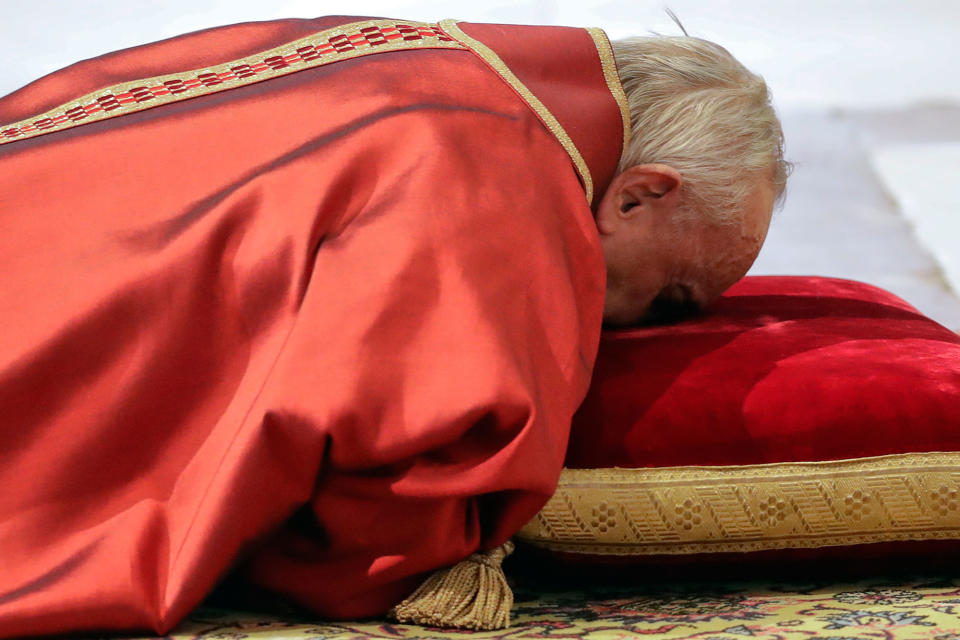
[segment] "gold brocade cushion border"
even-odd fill
[[[834,546],[905,540],[960,539],[960,452],[927,452],[890,455],[847,460],[733,466],[563,470],[556,493],[544,507],[516,536],[525,542],[556,551],[595,555],[638,555],[760,551],[770,549]]]
[[[152,108],[157,106],[243,86],[339,61],[389,51],[431,48],[466,49],[433,24],[392,20],[369,20],[333,27],[254,55],[210,67],[125,82],[98,90],[38,115],[0,127],[0,145]]]

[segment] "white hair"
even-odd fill
[[[671,166],[683,176],[683,209],[717,224],[740,220],[743,203],[764,175],[770,175],[777,203],[781,202],[791,165],[783,159],[783,134],[764,79],[749,71],[721,46],[698,38],[683,36],[654,36],[630,38],[612,42],[617,66],[630,108],[632,141],[622,154],[619,171],[638,164],[659,163]]]

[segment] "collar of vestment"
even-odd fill
[[[474,52],[495,71],[527,102],[567,151],[579,175],[590,204],[603,194],[615,174],[620,157],[630,138],[630,122],[628,105],[616,68],[612,49],[605,33],[597,28],[585,28],[470,23],[447,20],[439,22],[440,29]]]

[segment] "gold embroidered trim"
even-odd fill
[[[438,26],[447,34],[464,45],[475,53],[494,69],[531,107],[557,139],[569,155],[584,185],[588,204],[592,204],[593,196],[593,183],[589,168],[570,137],[556,118],[536,96],[519,79],[493,50],[465,33],[457,26],[457,20],[442,20]]]
[[[565,552],[596,555],[685,554],[846,545],[903,540],[960,539],[960,452],[933,452],[890,455],[848,460],[733,466],[563,470],[556,494],[516,537],[539,547]]]
[[[239,87],[347,59],[389,51],[430,48],[466,49],[435,26],[423,23],[391,20],[369,20],[334,27],[250,56],[210,67],[126,82],[95,91],[37,116],[0,127],[0,144],[3,144],[147,109],[169,103]]]
[[[588,28],[587,30],[593,39],[599,55],[606,82],[610,91],[617,103],[620,110],[623,126],[623,139],[621,155],[626,152],[629,147],[632,135],[631,120],[629,104],[619,76],[612,47],[606,34],[601,28]]]

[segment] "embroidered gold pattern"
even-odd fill
[[[570,137],[556,118],[536,96],[519,79],[493,50],[465,33],[457,26],[457,20],[444,20],[439,23],[440,29],[473,51],[495,70],[531,107],[557,139],[569,155],[584,185],[588,205],[593,203],[593,183],[589,168]]]
[[[126,82],[96,91],[39,115],[0,127],[0,144],[3,144],[147,109],[169,103],[239,87],[342,60],[389,51],[430,48],[465,49],[464,45],[455,41],[433,25],[415,22],[400,22],[393,20],[371,20],[352,23],[328,29],[266,51],[211,67]]]
[[[592,37],[597,48],[605,78],[610,91],[617,103],[620,110],[623,126],[623,139],[621,153],[626,152],[631,141],[632,133],[629,104],[617,70],[614,54],[609,40],[605,32],[599,28],[587,28],[588,32]]]
[[[534,545],[565,552],[601,555],[687,554],[713,552],[740,552],[782,548],[818,547],[902,540],[960,539],[960,452],[934,452],[890,455],[848,460],[733,466],[563,470],[556,494],[516,537]]]

